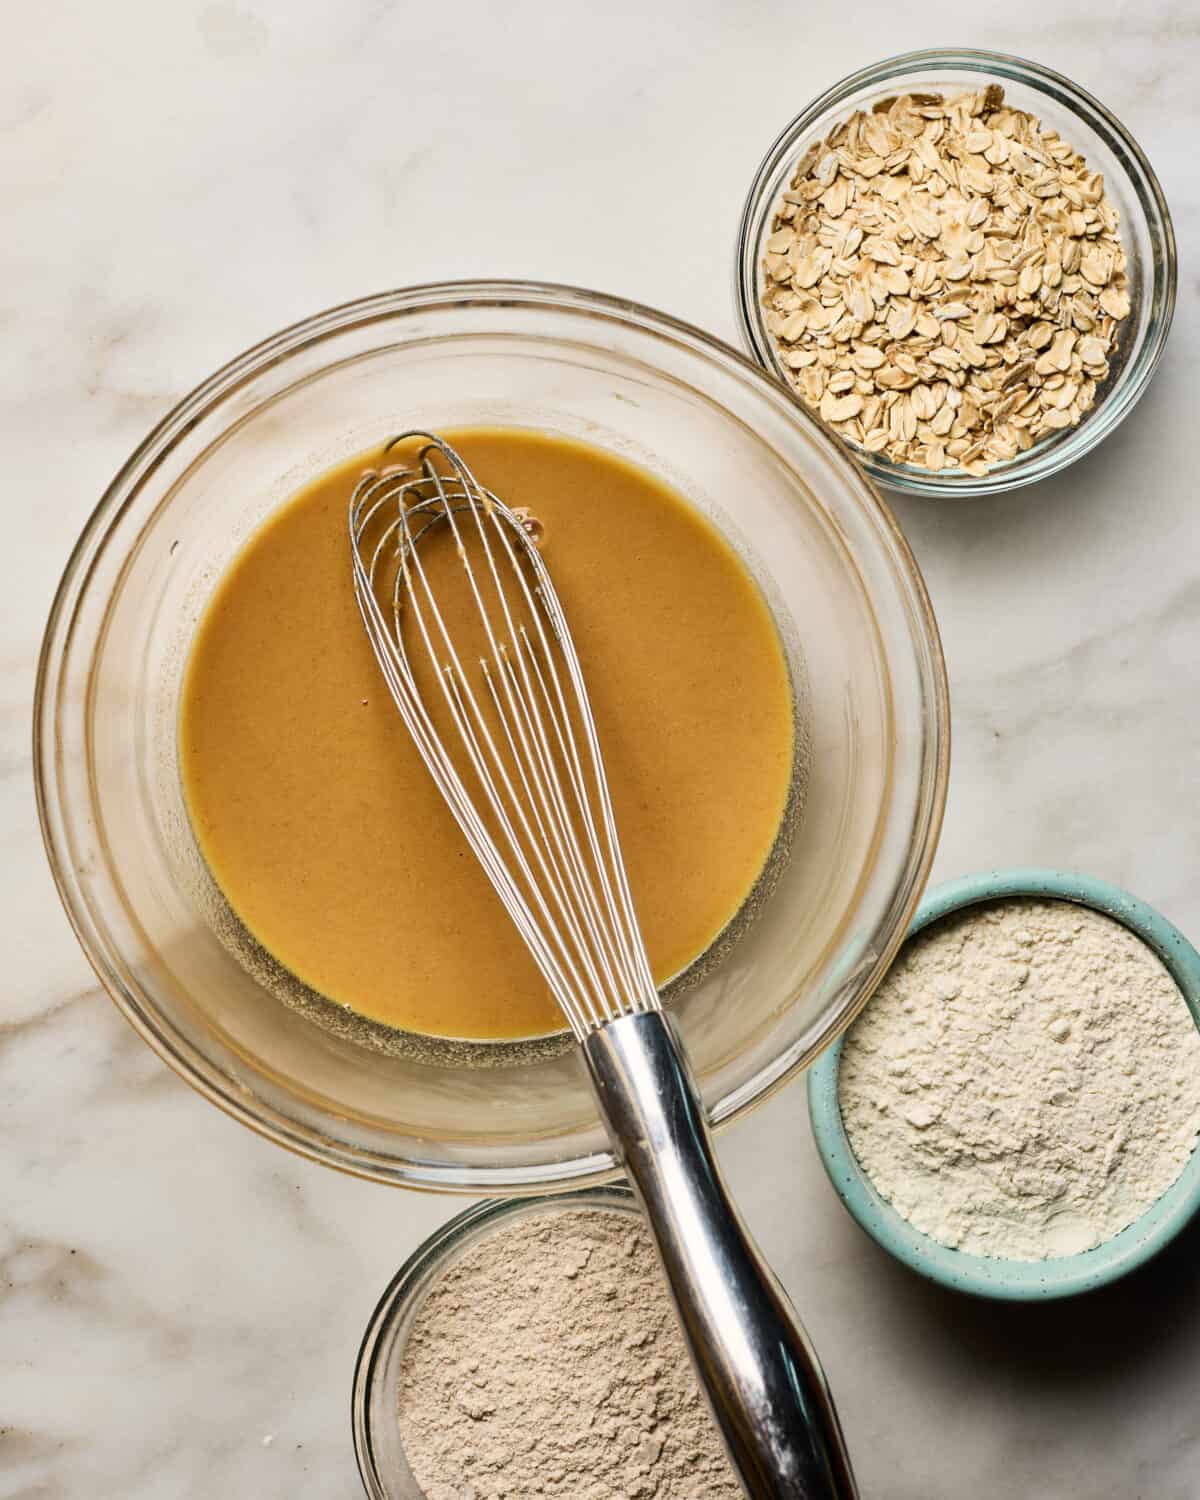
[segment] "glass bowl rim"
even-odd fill
[[[369,1319],[356,1358],[351,1394],[351,1430],[359,1473],[370,1500],[391,1500],[391,1494],[379,1472],[371,1413],[372,1397],[391,1328],[407,1311],[425,1276],[447,1266],[464,1242],[481,1228],[500,1228],[507,1222],[558,1209],[613,1211],[643,1219],[634,1194],[624,1181],[532,1197],[508,1197],[480,1201],[440,1225],[409,1255],[386,1286]]]
[[[1146,155],[1124,124],[1095,96],[1058,71],[1018,55],[971,48],[918,49],[886,58],[839,79],[782,127],[753,175],[739,220],[734,261],[735,316],[742,342],[758,365],[778,381],[758,300],[758,254],[751,232],[779,162],[795,156],[802,141],[818,127],[834,124],[830,118],[857,90],[917,71],[967,71],[1028,85],[1050,94],[1104,140],[1120,161],[1151,239],[1162,249],[1161,265],[1156,256],[1144,296],[1161,309],[1128,352],[1127,378],[1106,393],[1089,420],[1076,427],[1065,441],[1038,456],[1038,444],[1009,464],[980,477],[935,474],[847,447],[875,483],[898,492],[945,499],[994,495],[1035,483],[1062,471],[1091,451],[1117,428],[1145,393],[1162,357],[1177,303],[1178,255],[1172,219],[1163,189]]]
[[[853,1018],[891,961],[928,878],[943,820],[948,784],[950,728],[948,681],[938,628],[921,571],[890,508],[868,476],[811,415],[799,410],[781,383],[748,357],[704,329],[626,298],[546,281],[491,279],[424,283],[356,298],[297,321],[234,357],[180,400],[139,443],[101,495],[70,552],[50,609],[38,661],[32,722],[34,787],[43,842],[59,897],[77,940],[102,987],[134,1029],[170,1068],[212,1104],[264,1137],[316,1162],[371,1180],[438,1192],[552,1194],[569,1182],[581,1187],[610,1180],[618,1170],[609,1152],[566,1159],[551,1180],[541,1171],[510,1169],[498,1181],[482,1175],[463,1181],[440,1168],[425,1170],[334,1141],[253,1093],[249,1096],[193,1044],[177,1036],[109,956],[107,942],[71,862],[70,815],[57,783],[60,683],[93,571],[124,511],[167,451],[196,423],[259,374],[323,339],[423,309],[476,306],[558,310],[616,323],[666,340],[745,379],[772,399],[779,411],[807,426],[830,461],[843,471],[875,526],[890,568],[903,584],[928,657],[928,671],[920,670],[929,745],[922,764],[927,798],[926,822],[913,839],[922,845],[902,871],[911,886],[894,931],[853,1007],[827,1018],[810,1050],[793,1043],[717,1102],[710,1114],[716,1128],[738,1118],[782,1087]]]
[[[951,1249],[914,1227],[880,1195],[854,1155],[839,1111],[838,1082],[844,1034],[810,1068],[806,1082],[810,1121],[820,1160],[840,1201],[861,1228],[900,1263],[940,1286],[984,1299],[1038,1303],[1075,1296],[1107,1286],[1138,1269],[1167,1246],[1200,1211],[1200,1140],[1176,1181],[1121,1232],[1088,1251],[1034,1262],[1005,1260]],[[1094,877],[1044,868],[1015,868],[965,876],[943,883],[926,894],[905,937],[905,943],[932,924],[977,905],[1020,898],[1067,901],[1089,908],[1120,923],[1158,957],[1179,989],[1195,1024],[1200,1028],[1200,954],[1179,929],[1153,907],[1120,887]]]

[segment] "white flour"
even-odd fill
[[[909,1223],[947,1245],[978,1254],[1027,1261],[1072,1254],[1106,1241],[1132,1222],[1178,1178],[1193,1148],[1200,1125],[1200,1034],[1176,985],[1151,951],[1119,923],[1069,902],[1012,900],[979,907],[940,922],[908,946],[847,1038],[840,1067],[839,1098],[845,1128],[858,1161],[881,1193]]]

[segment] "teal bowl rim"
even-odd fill
[[[818,1151],[834,1189],[853,1218],[884,1249],[913,1271],[942,1286],[978,1297],[1029,1303],[1069,1297],[1107,1286],[1145,1264],[1179,1234],[1200,1208],[1200,1149],[1195,1150],[1177,1181],[1130,1226],[1098,1247],[1079,1254],[1037,1262],[1019,1262],[975,1255],[948,1248],[911,1226],[874,1188],[856,1161],[843,1126],[836,1092],[843,1039],[839,1039],[810,1069],[807,1081],[809,1112]],[[1153,950],[1179,987],[1195,1022],[1200,1028],[1200,954],[1174,925],[1149,905],[1124,890],[1096,878],[1046,869],[1026,868],[969,875],[941,885],[924,897],[904,941],[947,915],[978,904],[1014,897],[1060,899],[1087,906],[1122,923]]]

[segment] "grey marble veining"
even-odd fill
[[[40,631],[68,547],[105,484],[146,429],[213,367],[282,325],[349,297],[405,283],[477,274],[539,276],[628,294],[733,337],[729,260],[741,196],[764,148],[795,109],[848,70],[911,46],[973,44],[1028,54],[1070,73],[1128,121],[1163,179],[1181,242],[1178,322],[1154,388],[1115,438],[1059,480],[993,502],[897,504],[940,615],[954,694],[955,766],[937,876],[1026,861],[1077,868],[1121,881],[1199,934],[1200,525],[1195,457],[1200,185],[1195,166],[1200,29],[1194,4],[1015,0],[1007,7],[745,4],[388,5],[368,0],[79,6],[51,0],[10,10],[0,62],[0,359],[5,625],[0,653],[0,874],[7,975],[0,1031],[0,1500],[212,1498],[349,1500],[359,1493],[348,1432],[349,1381],[359,1338],[375,1299],[403,1257],[459,1204],[362,1185],[283,1154],[204,1104],[149,1053],[98,990],[61,914],[40,848],[30,781],[29,706]],[[1031,1497],[1041,1500],[1193,1500],[1200,1492],[1200,1229],[1123,1287],[1075,1305],[1023,1311],[971,1304],[915,1282],[866,1241],[832,1198],[810,1144],[802,1088],[793,1086],[724,1139],[738,1195],[815,1336],[836,1388],[865,1491],[870,1500]]]

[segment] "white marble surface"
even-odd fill
[[[0,395],[5,620],[0,708],[0,906],[8,971],[0,1037],[0,1500],[357,1496],[347,1416],[353,1355],[371,1306],[402,1257],[461,1204],[364,1185],[284,1155],[202,1103],[141,1044],[96,987],[60,912],[42,856],[29,777],[29,703],[41,626],[71,539],[130,446],[199,378],[254,340],[325,305],[402,283],[475,274],[535,275],[626,293],[734,337],[729,288],[733,229],[748,176],[780,124],[815,92],[864,62],[917,45],[976,44],[1028,54],[1070,73],[1128,121],[1158,169],[1176,217],[1183,271],[1177,324],[1154,388],[1118,435],[1065,478],[993,503],[899,506],[940,612],[954,693],[956,765],[937,874],[1040,861],[1118,879],[1200,934],[1197,702],[1200,697],[1200,533],[1195,458],[1200,180],[1196,175],[1198,12],[1183,0],[1011,0],[1007,6],[747,3],[394,5],[379,0],[79,5],[46,0],[7,9],[0,65]],[[1183,1500],[1200,1495],[1200,1228],[1120,1290],[1068,1307],[1009,1311],[943,1296],[891,1265],[849,1222],[826,1185],[810,1145],[802,1087],[793,1087],[728,1136],[723,1149],[742,1202],[823,1351],[869,1500],[959,1496]]]

